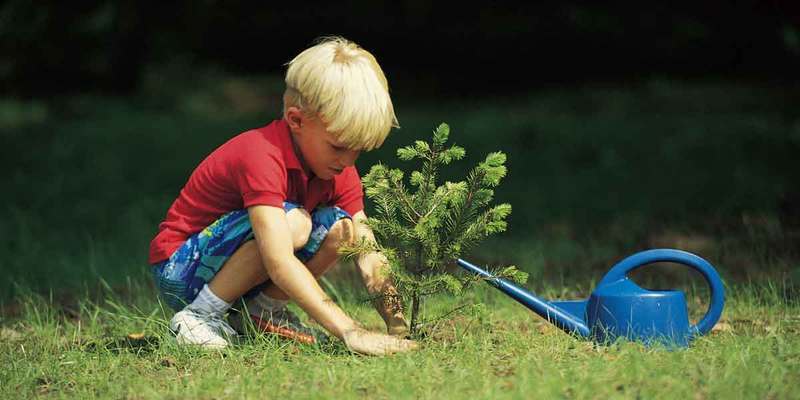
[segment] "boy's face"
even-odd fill
[[[300,151],[299,158],[306,172],[311,172],[319,178],[325,180],[329,180],[341,173],[343,169],[354,164],[360,153],[360,150],[349,149],[336,139],[335,135],[327,131],[323,122],[317,117],[310,117],[306,115],[296,107],[288,107],[284,116],[294,137],[294,142]]]

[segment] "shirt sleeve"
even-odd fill
[[[242,152],[242,156],[233,165],[231,175],[242,198],[244,208],[256,205],[265,205],[277,207],[282,207],[286,196],[287,187],[286,182],[286,169],[281,159],[277,155],[266,152],[260,152],[253,149],[247,149]]]
[[[352,216],[364,209],[363,188],[358,172],[354,166],[346,169],[342,174],[340,179],[337,180],[333,200],[334,204],[342,209]]]

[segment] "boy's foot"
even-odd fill
[[[329,337],[324,333],[316,329],[311,328],[303,324],[296,315],[284,307],[282,309],[260,317],[255,315],[250,314],[249,317],[258,332],[273,334],[302,343],[307,344],[324,343],[329,341]],[[241,313],[232,317],[231,321],[240,333],[244,333],[244,322]]]
[[[212,314],[204,314],[198,313],[190,309],[186,308],[174,314],[170,322],[170,329],[175,333],[178,344],[186,344],[197,345],[211,349],[220,349],[229,346],[229,338],[237,335],[236,331],[225,321],[222,315]]]

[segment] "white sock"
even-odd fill
[[[206,284],[192,303],[186,307],[200,314],[215,314],[222,315],[230,308],[232,304],[225,301],[217,296],[212,292],[207,284]]]
[[[260,293],[247,301],[246,306],[249,314],[259,316],[270,315],[271,313],[279,311],[286,307],[288,300],[282,300],[274,299],[265,295],[264,293]]]

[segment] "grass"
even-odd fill
[[[370,358],[351,354],[339,344],[323,347],[295,345],[267,337],[249,338],[223,352],[203,352],[174,345],[165,327],[169,315],[156,300],[146,269],[146,247],[164,213],[198,160],[234,134],[272,119],[251,110],[276,110],[273,78],[179,77],[153,75],[140,96],[125,99],[87,96],[40,101],[0,100],[0,137],[14,146],[0,146],[3,223],[0,232],[3,278],[0,282],[0,397],[157,398],[364,398],[559,398],[800,398],[791,384],[800,378],[799,237],[792,210],[779,207],[786,196],[796,192],[800,177],[794,158],[800,146],[800,117],[784,105],[797,103],[797,94],[778,88],[729,82],[678,82],[670,80],[542,91],[526,97],[437,101],[398,98],[395,102],[403,129],[393,134],[381,150],[364,154],[357,165],[363,171],[379,160],[398,167],[393,149],[425,136],[441,121],[451,124],[453,141],[467,149],[467,160],[452,167],[447,176],[455,177],[489,151],[502,150],[509,155],[509,175],[497,191],[498,200],[513,204],[509,233],[487,241],[467,258],[477,263],[496,265],[512,263],[531,274],[527,287],[549,298],[585,298],[610,265],[622,258],[644,248],[673,247],[693,251],[712,262],[727,282],[728,303],[717,331],[680,352],[645,348],[633,342],[597,347],[559,332],[490,287],[477,287],[462,299],[438,297],[426,301],[426,316],[432,317],[463,304],[484,303],[484,308],[467,307],[452,317],[430,324],[421,351],[387,358]],[[707,302],[707,290],[697,274],[668,264],[637,270],[635,279],[646,287],[677,287],[687,292],[692,319],[701,316]],[[372,329],[382,329],[377,314],[367,306],[353,269],[343,266],[326,281],[325,288],[349,312]]]
[[[176,345],[165,328],[166,316],[147,285],[137,284],[124,297],[108,292],[97,302],[82,300],[76,309],[65,311],[59,303],[34,295],[25,296],[23,309],[14,323],[4,324],[0,349],[2,397],[149,398],[569,398],[798,398],[792,383],[800,379],[800,310],[796,304],[787,304],[773,287],[752,285],[732,288],[721,329],[695,341],[688,350],[670,351],[623,342],[601,347],[566,335],[488,287],[477,288],[464,301],[486,303],[485,310],[472,310],[431,327],[420,351],[386,358],[373,358],[349,354],[339,343],[329,347],[297,345],[262,336],[247,339],[222,352],[204,352]],[[381,328],[377,314],[349,293],[342,303],[345,309],[373,329]],[[449,299],[437,299],[428,308],[445,309],[453,305]],[[695,315],[703,310],[692,307]]]

